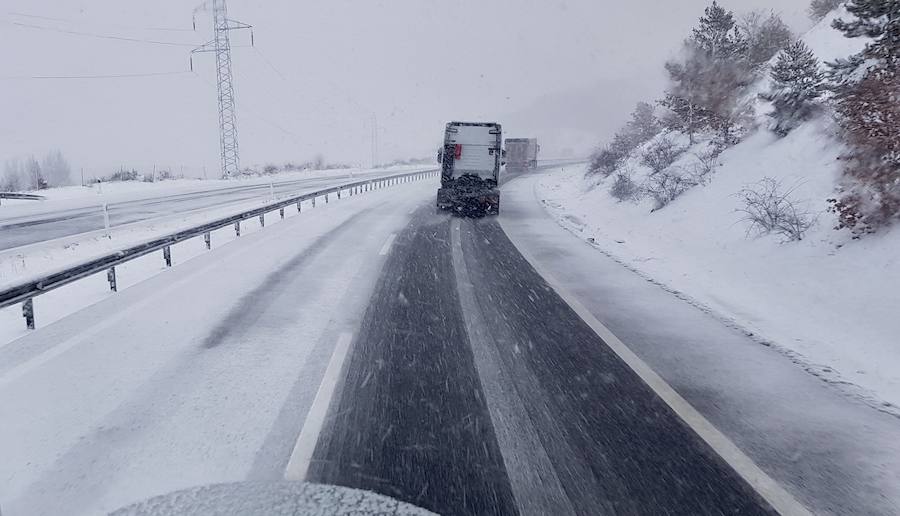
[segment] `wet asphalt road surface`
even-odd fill
[[[155,198],[108,204],[110,225],[114,227],[153,218],[207,208],[216,208],[226,205],[263,197],[270,195],[270,186],[265,183]],[[0,251],[53,239],[104,229],[104,218],[99,205],[56,212],[44,215],[19,217],[0,222],[0,230],[3,236],[0,246]],[[365,174],[353,175],[338,175],[275,183],[272,190],[277,195],[306,191],[369,177]]]
[[[752,489],[658,398],[536,273],[508,239],[494,218],[471,220],[433,214],[431,209],[420,209],[396,241],[344,366],[346,378],[334,397],[307,476],[308,481],[372,490],[441,514],[767,514],[773,512]]]

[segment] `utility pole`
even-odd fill
[[[212,10],[213,17],[214,39],[204,45],[193,50],[191,54],[209,52],[216,53],[217,86],[218,98],[221,164],[223,178],[229,178],[238,175],[240,168],[239,148],[238,144],[235,101],[230,38],[230,30],[250,29],[251,33],[251,46],[253,42],[252,25],[228,19],[226,0],[207,0],[194,11],[195,16],[194,27],[196,31],[196,12]],[[191,56],[191,70],[193,71],[193,60]]]

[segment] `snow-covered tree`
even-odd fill
[[[607,177],[615,172],[632,151],[655,136],[662,128],[659,120],[656,116],[653,106],[645,102],[639,102],[633,112],[631,120],[613,138],[609,144],[595,152],[588,169],[588,174],[597,174]]]
[[[70,165],[60,150],[55,150],[48,153],[43,160],[41,164],[43,175],[50,186],[65,186],[71,184],[72,179],[71,175],[72,173]]]
[[[715,2],[705,12],[692,36],[685,44],[683,59],[666,63],[671,85],[662,104],[670,109],[689,135],[693,144],[695,131],[709,127],[718,131],[724,143],[732,143],[738,112],[737,102],[741,89],[751,81],[750,69],[746,59],[747,43],[737,28],[733,13],[726,11]]]
[[[704,16],[700,18],[699,26],[693,30],[691,39],[696,47],[714,59],[735,59],[746,54],[747,42],[737,26],[733,13],[723,8],[714,0],[712,5],[706,8]]]
[[[808,13],[811,19],[815,21],[819,21],[836,9],[845,1],[843,0],[812,0],[812,1],[808,9]]]
[[[832,65],[837,113],[850,149],[843,158],[845,181],[842,197],[833,200],[833,211],[839,215],[839,227],[851,228],[855,233],[869,232],[900,219],[900,0],[849,0],[845,7],[854,18],[848,21],[836,20],[833,26],[850,38],[865,37],[871,40],[860,54]]]
[[[747,43],[746,57],[751,67],[757,69],[764,65],[781,50],[787,47],[795,38],[791,30],[778,14],[771,12],[767,14],[763,11],[752,11],[742,17],[739,27],[742,34]]]
[[[627,127],[627,131],[633,134],[640,143],[646,142],[655,136],[662,130],[662,126],[656,115],[654,107],[650,104],[645,102],[639,102],[632,114],[632,118]]]
[[[30,190],[36,190],[45,186],[46,182],[39,162],[33,156],[29,156],[25,161],[26,183],[26,188]]]
[[[772,119],[771,130],[784,137],[802,122],[808,120],[814,112],[816,107],[815,101],[822,95],[825,77],[813,52],[804,42],[799,41],[792,44],[779,54],[778,60],[771,71],[772,91],[764,97],[773,102],[774,110],[771,114]]]
[[[0,192],[15,192],[23,189],[26,181],[26,176],[23,164],[21,160],[17,158],[12,158],[5,161],[3,174],[0,178]]]

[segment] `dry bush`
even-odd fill
[[[744,205],[737,210],[745,215],[742,220],[748,223],[748,234],[755,233],[759,235],[773,233],[781,235],[791,241],[801,241],[806,233],[815,223],[814,217],[806,210],[800,207],[800,203],[791,198],[795,188],[785,189],[779,180],[767,177],[754,185],[746,187],[737,194]]]
[[[641,188],[632,178],[631,174],[628,172],[619,172],[616,176],[615,180],[610,188],[610,194],[620,202],[627,201],[634,201],[640,198],[641,194]]]
[[[641,164],[651,169],[651,175],[656,175],[668,168],[686,151],[686,148],[679,146],[668,137],[663,137],[649,146],[641,155]]]

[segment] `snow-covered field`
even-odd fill
[[[834,216],[826,212],[828,198],[833,196],[840,172],[841,145],[834,135],[833,123],[827,115],[806,123],[781,140],[765,129],[767,104],[754,98],[768,87],[765,78],[752,88],[750,98],[755,103],[758,127],[739,144],[723,152],[706,185],[693,188],[657,212],[651,200],[618,202],[609,192],[616,175],[606,179],[585,178],[584,168],[571,168],[541,181],[537,192],[560,223],[618,261],[751,335],[760,342],[777,347],[812,373],[846,388],[883,410],[900,413],[900,320],[896,316],[896,298],[900,280],[900,227],[855,241],[845,232],[834,231]],[[808,212],[814,224],[801,242],[786,242],[783,236],[749,234],[738,193],[761,182],[766,177],[779,181],[801,211]],[[831,21],[847,13],[836,11],[802,38],[823,62],[843,58],[860,50],[865,41],[846,39],[830,27]],[[620,169],[629,172],[638,185],[649,177],[650,170],[640,162],[639,153],[665,136],[687,147],[686,136],[671,133],[658,137],[636,150]],[[705,142],[690,149],[671,166],[689,170],[704,149]]]
[[[385,175],[407,172],[427,168],[420,165],[409,165],[374,169],[344,169],[300,171],[260,177],[238,178],[228,180],[218,179],[201,180],[197,179],[177,179],[148,183],[137,181],[115,182],[47,189],[36,193],[47,199],[43,201],[3,200],[0,206],[0,221],[12,218],[49,213],[58,211],[177,195],[211,191],[240,187],[269,185],[309,179],[333,177]]]

